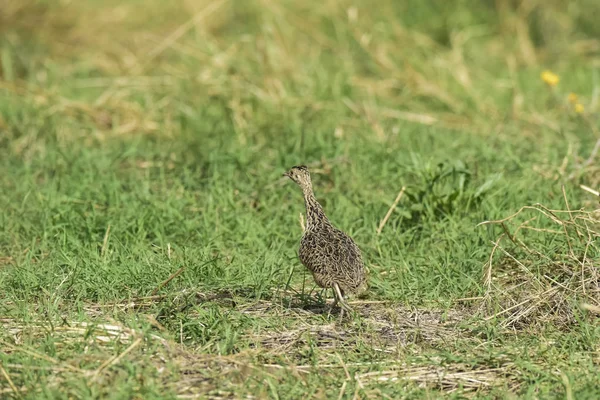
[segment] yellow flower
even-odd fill
[[[559,79],[558,75],[557,75],[552,72],[548,70],[546,70],[541,73],[541,79],[548,85],[552,87],[556,86],[559,82],[560,79]]]
[[[574,104],[576,104],[578,99],[578,95],[572,92],[568,95],[568,99],[569,103]]]
[[[585,110],[584,106],[580,103],[576,103],[574,108],[575,112],[579,114],[583,114]]]

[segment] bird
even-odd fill
[[[299,253],[299,258],[301,262],[311,273],[318,286],[327,289],[332,288],[335,296],[330,311],[339,303],[341,308],[340,318],[343,318],[344,310],[350,313],[351,309],[343,297],[347,294],[359,294],[367,290],[367,277],[360,249],[351,237],[334,226],[327,217],[322,206],[317,200],[314,194],[309,170],[304,164],[293,167],[283,174],[296,183],[301,189],[303,193],[306,213],[306,226],[300,242]]]

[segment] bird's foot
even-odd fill
[[[346,302],[344,298],[341,290],[338,284],[336,282],[333,287],[334,288],[335,300],[333,304],[333,306],[337,305],[339,302],[341,308],[340,313],[340,321],[342,321],[344,317],[345,312],[347,312],[350,316],[352,312],[352,309]]]

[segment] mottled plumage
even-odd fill
[[[314,196],[309,172],[306,166],[295,166],[284,174],[300,186],[303,192],[306,210],[306,228],[301,240],[299,255],[300,260],[311,272],[317,284],[324,288],[332,288],[336,297],[334,305],[339,301],[343,310],[350,310],[344,299],[344,294],[353,293],[359,293],[366,289],[366,276],[360,250],[353,240],[343,232],[333,226],[326,216],[323,209]]]

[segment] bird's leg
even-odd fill
[[[335,303],[336,305],[339,300],[340,306],[340,307],[346,311],[350,312],[351,311],[351,307],[347,304],[344,298],[340,288],[338,284],[334,282],[334,286],[333,286],[336,297]]]
[[[328,313],[328,317],[330,316],[333,309],[334,309],[338,302],[338,298],[335,295],[335,288],[334,291],[334,300],[330,307],[329,308]]]
[[[335,307],[338,303],[339,302],[337,297],[334,296],[334,300],[332,304],[331,303],[331,308],[335,308]]]
[[[347,311],[349,314],[352,310],[349,305],[345,302],[343,295],[337,283],[334,283],[333,286],[334,292],[336,296],[336,298],[334,303],[335,305],[339,301],[341,309],[341,314],[340,319],[342,319],[344,314],[344,311]]]

